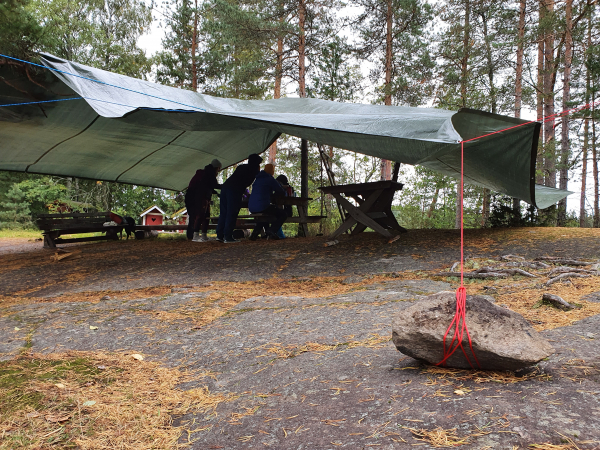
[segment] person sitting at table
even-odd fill
[[[266,164],[263,169],[257,176],[252,186],[252,190],[249,201],[248,208],[252,214],[262,213],[276,218],[269,226],[268,222],[257,223],[256,227],[253,231],[250,240],[256,240],[264,227],[266,230],[267,238],[276,240],[279,239],[277,232],[285,221],[287,217],[286,212],[272,203],[272,199],[273,195],[285,196],[285,191],[273,176],[275,170],[273,164]]]
[[[211,197],[220,186],[216,177],[222,166],[221,162],[217,159],[213,159],[213,161],[202,169],[197,170],[196,173],[190,181],[185,197],[185,204],[187,209],[188,217],[187,238],[195,242],[205,242],[209,240],[207,234],[209,222],[210,210],[210,201]],[[202,227],[202,234],[199,233]]]
[[[289,185],[289,181],[286,175],[282,174],[275,178],[283,188],[285,192],[285,197],[296,197],[296,194],[293,188]],[[293,213],[292,205],[285,205],[281,208],[287,213],[287,217],[292,217]],[[281,239],[285,239],[286,237],[281,226],[277,232],[277,236]]]
[[[245,189],[251,185],[260,171],[260,165],[263,160],[258,154],[251,154],[248,159],[248,163],[239,165],[234,172],[223,184],[221,188],[220,203],[220,214],[217,227],[217,240],[226,243],[236,243],[240,241],[233,238],[233,232],[237,219]]]

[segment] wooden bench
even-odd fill
[[[259,213],[254,214],[240,215],[237,217],[235,229],[254,229],[258,223],[273,222],[276,218],[267,214]],[[304,219],[298,216],[291,216],[286,219],[285,223],[294,223],[298,224],[303,223],[318,223],[327,216],[306,216]],[[210,217],[209,229],[216,229],[219,217]]]
[[[104,226],[103,224],[111,221],[109,212],[97,212],[93,213],[73,213],[51,214],[40,214],[36,220],[37,227],[43,232],[44,240],[44,248],[56,249],[56,244],[79,242],[109,240],[118,240],[120,232],[124,231],[124,225],[110,226]],[[275,221],[275,217],[260,213],[255,214],[239,215],[234,229],[254,229],[258,223]],[[186,230],[188,225],[136,225],[135,231],[143,231],[148,233],[152,231],[167,231]],[[299,216],[294,216],[286,218],[286,223],[295,223],[299,224],[318,223],[327,216],[309,216],[302,214]],[[62,235],[92,233],[101,232],[105,235],[74,238],[61,238]],[[210,217],[209,229],[216,229],[219,217]]]
[[[96,212],[94,213],[73,213],[51,214],[41,214],[37,216],[36,223],[39,229],[43,231],[44,241],[44,248],[56,248],[56,244],[78,242],[105,240],[118,240],[118,233],[124,229],[124,225],[110,226],[105,227],[103,224],[111,221],[109,212]],[[106,233],[102,236],[95,236],[63,239],[59,236],[74,234],[94,233],[101,232]]]

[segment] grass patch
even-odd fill
[[[42,238],[42,233],[40,230],[22,229],[0,229],[0,239],[7,238],[16,238],[37,239]]]
[[[206,387],[184,391],[175,389],[179,383],[190,380],[190,374],[162,367],[156,363],[134,359],[132,355],[86,352],[70,352],[61,354],[41,355],[23,355],[13,360],[0,362],[0,450],[25,448],[127,449],[131,448],[160,449],[179,448],[178,441],[182,431],[172,426],[172,414],[183,414],[192,409],[204,411],[214,410],[222,402],[234,400],[237,396],[210,393]],[[197,379],[207,374],[196,374]]]

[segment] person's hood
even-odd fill
[[[275,178],[280,184],[287,186],[289,185],[289,181],[286,175],[285,175],[282,174]]]
[[[248,164],[251,165],[259,165],[263,162],[263,158],[261,157],[257,154],[251,154],[248,158]]]

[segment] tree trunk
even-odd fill
[[[520,199],[516,198],[512,198],[512,206],[513,226],[518,226],[521,218]]]
[[[298,79],[299,89],[299,95],[302,99],[306,97],[305,74],[305,63],[306,41],[306,32],[305,28],[306,26],[305,22],[306,18],[306,5],[305,0],[299,0],[299,9],[298,13],[299,21],[299,34],[298,57],[299,75]]]
[[[198,19],[198,4],[197,0],[195,0],[194,18],[194,22],[192,40],[191,44],[192,62],[192,87],[193,91],[197,91],[198,86],[197,77],[196,57],[197,43]]]
[[[580,213],[579,220],[581,228],[586,227],[586,211],[585,207],[586,197],[586,189],[587,167],[588,152],[589,140],[589,120],[587,117],[584,121],[584,142],[582,152],[582,178],[581,182],[580,205]]]
[[[392,0],[387,0],[386,21],[386,48],[385,67],[384,104],[390,106],[392,103],[391,99],[392,67],[393,47],[392,49],[393,37],[393,32],[392,28],[393,24],[393,13]],[[391,180],[391,161],[383,159],[381,161],[381,180]]]
[[[570,97],[571,70],[573,45],[572,34],[572,6],[573,0],[566,0],[565,19],[566,19],[565,40],[565,54],[564,58],[565,62],[563,82],[563,94],[562,105],[563,111],[568,109]],[[568,165],[570,156],[569,133],[569,115],[564,115],[562,119],[561,130],[561,156],[559,186],[560,189],[565,190],[568,188]],[[566,226],[567,204],[567,199],[565,198],[559,201],[557,221],[558,226]]]
[[[520,0],[518,32],[517,52],[515,86],[515,117],[521,118],[522,96],[523,66],[524,48],[525,25],[526,11],[526,0]],[[513,225],[518,225],[520,218],[520,200],[513,197],[512,206]]]
[[[584,118],[584,143],[582,151],[582,176],[580,202],[580,227],[584,227],[587,225],[586,220],[586,211],[585,207],[586,199],[587,165],[589,146],[589,118]],[[589,105],[590,101],[591,74],[588,66],[586,66],[586,80],[585,103]],[[588,21],[586,52],[590,47],[592,42],[591,37],[591,31],[592,27],[591,18]],[[589,115],[590,111],[587,111],[587,115]]]
[[[274,99],[279,99],[281,96],[281,89],[283,73],[283,37],[280,36],[277,41],[276,64],[275,76],[274,95]],[[277,147],[277,140],[269,147],[269,155],[268,159],[270,164],[275,164],[276,159]],[[282,22],[284,18],[280,18],[280,22]]]
[[[469,53],[470,33],[470,0],[465,1],[464,31],[463,42],[463,56],[461,62],[461,106],[466,108],[467,104],[467,88],[468,66]]]
[[[551,28],[545,31],[544,56],[544,115],[545,119],[544,126],[545,162],[544,166],[545,170],[545,185],[551,187],[556,187],[556,164],[555,133],[554,128],[555,122],[553,118],[555,110],[553,86],[554,56],[554,33]],[[554,0],[544,0],[545,15],[552,15],[554,8]]]
[[[463,46],[463,56],[461,62],[461,103],[462,107],[467,107],[467,87],[468,65],[469,54],[470,32],[470,0],[466,0],[465,5],[464,27]],[[457,229],[461,227],[461,206],[463,201],[460,180],[457,184],[457,189],[455,227]]]
[[[524,46],[525,25],[526,7],[526,0],[520,0],[520,7],[518,31],[518,41],[517,46],[515,88],[515,117],[519,118],[521,117],[522,95],[523,66]]]
[[[486,51],[486,55],[488,79],[490,86],[490,92],[491,112],[495,114],[497,111],[497,98],[495,85],[494,78],[494,69],[492,55],[491,45],[489,40],[487,19],[486,12],[482,11],[480,14],[482,19],[483,27],[484,39]]]
[[[460,229],[461,225],[461,207],[463,200],[463,192],[461,188],[461,184],[459,179],[457,185],[456,192],[457,190],[456,201],[455,227],[456,229]]]
[[[538,36],[538,46],[537,91],[537,120],[542,122],[544,115],[544,83],[543,85],[544,77],[544,35],[542,30]],[[540,147],[538,148],[538,152],[536,162],[537,173],[536,174],[536,183],[542,185],[544,184],[544,129],[543,125],[540,129]],[[539,5],[539,23],[543,22],[545,14],[544,0],[540,0]]]
[[[592,118],[591,123],[592,133],[591,146],[593,162],[594,191],[594,211],[593,228],[600,228],[600,202],[598,168],[598,159],[596,141],[595,104],[592,108]],[[592,97],[592,102],[595,103],[595,95],[593,92]]]
[[[437,204],[437,203],[439,196],[440,188],[437,186],[431,203],[428,211],[427,216],[429,219],[431,218]]]
[[[302,99],[306,97],[305,75],[305,63],[306,37],[305,33],[306,5],[305,0],[299,0],[299,45],[298,49],[299,57],[299,95]],[[303,139],[301,141],[301,197],[308,198],[308,144],[307,140]],[[301,223],[299,226],[299,233],[302,229]]]
[[[491,191],[485,187],[483,190],[482,206],[481,227],[485,227],[489,219],[490,211],[491,195]]]
[[[488,79],[490,86],[490,90],[491,112],[495,114],[497,111],[497,100],[494,77],[494,69],[493,65],[491,45],[489,40],[487,19],[486,12],[482,11],[480,15],[482,20],[484,37],[486,52]],[[481,226],[485,227],[488,221],[490,212],[491,193],[489,189],[484,188],[483,193],[481,219]]]

